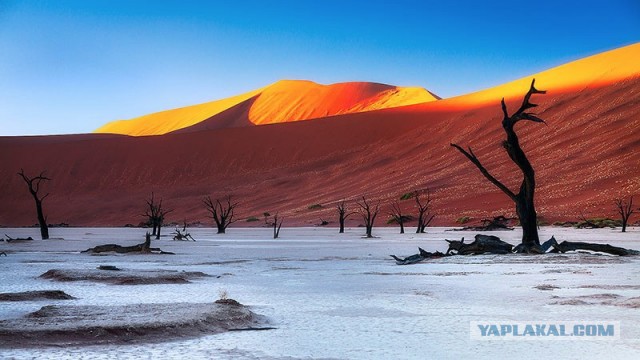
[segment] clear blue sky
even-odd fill
[[[640,0],[528,1],[385,0],[353,1],[344,0],[234,1],[88,0],[22,1],[0,0],[0,135],[80,133],[90,131],[111,120],[124,119],[166,109],[199,103],[242,93],[281,79],[307,79],[322,83],[350,81],[372,81],[404,86],[423,86],[444,98],[486,88],[583,57],[640,41]]]

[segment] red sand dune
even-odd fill
[[[383,208],[379,224],[383,224],[391,201],[412,190],[430,188],[433,194],[437,225],[451,225],[462,215],[476,219],[499,214],[514,215],[511,201],[482,177],[479,171],[448,144],[471,145],[479,158],[496,176],[516,190],[521,177],[500,145],[503,138],[499,103],[465,102],[464,97],[417,105],[330,117],[320,120],[258,126],[199,130],[195,128],[161,136],[139,137],[94,134],[84,135],[0,138],[0,185],[3,201],[0,210],[0,225],[28,225],[36,222],[33,202],[17,173],[21,167],[29,174],[45,169],[53,180],[45,187],[51,194],[44,203],[50,222],[77,225],[121,225],[140,222],[145,198],[153,191],[164,199],[166,206],[174,209],[168,221],[208,222],[201,198],[209,194],[213,197],[232,194],[240,201],[238,226],[249,225],[244,219],[267,211],[285,216],[285,226],[316,224],[322,219],[335,223],[335,203],[343,199],[352,200],[363,195],[382,202]],[[536,81],[538,88],[550,90],[547,95],[536,95],[537,112],[548,124],[520,123],[517,128],[523,146],[537,172],[537,210],[544,221],[575,220],[580,216],[615,216],[612,199],[640,192],[640,67],[630,69],[625,77],[564,87],[545,86],[544,76]],[[226,111],[226,121],[232,122],[252,107],[241,106]],[[413,201],[400,202],[405,211],[413,212]],[[519,99],[507,101],[513,112]],[[322,209],[308,209],[312,204],[322,204]],[[355,215],[349,225],[362,223]],[[605,54],[615,60],[615,52]]]
[[[361,112],[434,101],[439,98],[425,89],[414,87],[399,87],[383,84],[364,82],[351,82],[328,85],[321,85],[310,81],[294,80],[282,80],[260,89],[226,99],[155,113],[128,120],[122,120],[109,123],[97,129],[95,133],[110,133],[136,136],[149,135],[160,135],[191,127],[188,131],[195,131],[255,125],[261,125],[321,118],[328,116]]]

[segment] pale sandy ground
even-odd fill
[[[638,359],[640,353],[640,257],[624,258],[589,254],[450,257],[408,266],[397,266],[388,254],[412,255],[419,245],[429,251],[446,250],[444,238],[472,237],[473,233],[447,231],[443,228],[430,229],[428,234],[397,234],[396,228],[374,229],[377,239],[362,239],[363,229],[354,228],[339,236],[333,228],[282,228],[281,239],[273,240],[269,229],[230,229],[227,235],[216,235],[212,229],[191,229],[198,242],[174,242],[168,236],[153,244],[177,255],[87,255],[78,252],[105,242],[132,245],[142,241],[145,229],[95,228],[57,228],[50,231],[54,240],[23,243],[0,243],[0,250],[9,254],[0,258],[0,292],[60,289],[78,299],[74,300],[53,300],[0,303],[0,320],[17,319],[46,305],[101,306],[120,306],[140,304],[211,303],[223,290],[258,314],[266,315],[275,330],[224,333],[150,344],[77,346],[19,349],[0,348],[0,358],[111,359],[207,358],[224,359],[403,359],[441,358],[598,359]],[[470,339],[469,321],[621,321],[620,340],[516,341],[479,341]],[[85,281],[57,282],[37,277],[49,269],[71,269],[90,270],[106,264],[129,270],[159,270],[200,271],[213,276],[192,279],[186,284],[118,285]],[[587,230],[543,228],[541,232],[544,240],[554,234],[559,241],[599,241],[640,250],[640,228],[633,228],[625,235],[617,229]],[[38,236],[37,229],[0,229],[11,236]],[[493,233],[515,244],[520,231]]]

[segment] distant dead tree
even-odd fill
[[[509,114],[503,97],[501,103],[503,115],[502,126],[506,134],[506,139],[502,144],[510,158],[519,168],[524,176],[518,193],[515,193],[497,179],[483,166],[470,147],[466,150],[456,144],[450,144],[470,160],[480,171],[485,177],[489,181],[501,190],[515,203],[516,213],[523,229],[522,242],[516,249],[517,252],[536,253],[542,253],[539,239],[537,223],[537,216],[534,205],[535,181],[535,173],[531,164],[520,146],[514,127],[520,120],[526,120],[538,123],[545,123],[542,119],[527,110],[537,106],[529,101],[533,94],[543,94],[547,92],[535,89],[535,79],[533,79],[520,107],[513,115]]]
[[[40,229],[41,236],[43,240],[49,239],[49,232],[47,222],[47,217],[43,214],[42,203],[47,196],[49,196],[49,192],[43,196],[39,196],[41,182],[52,180],[45,176],[45,171],[41,172],[38,176],[32,178],[26,175],[23,169],[17,174],[24,180],[28,187],[28,189],[32,196],[35,202],[37,214],[38,221]]]
[[[356,213],[354,212],[349,212],[347,211],[345,201],[341,201],[337,206],[337,208],[339,216],[339,225],[340,223],[339,233],[344,233],[345,222],[348,217]]]
[[[234,218],[236,208],[238,203],[232,201],[232,197],[229,195],[222,199],[212,200],[208,195],[203,201],[207,210],[211,215],[216,225],[218,234],[222,234],[226,233],[226,227],[237,221]]]
[[[365,223],[366,231],[366,238],[373,238],[372,231],[375,220],[379,212],[379,208],[380,202],[379,202],[374,206],[371,205],[363,195],[361,200],[356,202],[359,207],[360,207],[359,211]]]
[[[410,220],[409,216],[403,214],[400,205],[396,200],[392,205],[390,215],[392,217],[392,221],[396,222],[400,227],[400,233],[403,234],[405,233],[404,228],[404,224],[405,222]]]
[[[635,211],[637,209],[633,209],[633,196],[630,196],[628,200],[621,198],[616,198],[614,201],[617,211],[621,218],[622,228],[622,232],[626,232],[626,228],[630,217]]]
[[[276,239],[279,237],[280,230],[284,219],[282,218],[279,219],[278,214],[277,212],[274,216],[273,224],[273,238]]]
[[[169,210],[163,209],[162,200],[161,198],[157,204],[155,198],[153,191],[150,196],[146,201],[147,207],[143,216],[147,217],[149,225],[152,226],[152,235],[156,235],[156,239],[160,239],[162,225],[163,225],[165,216],[169,213],[173,211],[173,209]]]
[[[432,200],[430,195],[430,191],[427,189],[425,192],[426,195],[424,200],[421,199],[421,193],[418,191],[416,191],[414,197],[418,211],[418,222],[417,226],[416,233],[425,233],[425,230],[429,225],[435,216],[435,214],[430,214],[430,205]]]

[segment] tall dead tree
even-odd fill
[[[222,200],[217,198],[214,202],[208,195],[203,201],[207,210],[210,214],[216,225],[218,234],[222,234],[226,233],[226,228],[237,220],[234,219],[235,209],[239,203],[232,201],[232,197],[229,195]]]
[[[49,192],[43,196],[39,195],[40,190],[40,186],[43,181],[50,181],[51,179],[45,176],[45,171],[41,172],[38,176],[31,178],[25,174],[23,169],[17,174],[24,180],[28,187],[29,191],[34,199],[36,205],[37,217],[40,229],[42,239],[44,240],[49,239],[49,233],[47,221],[47,218],[44,214],[42,207],[42,203],[47,196],[49,196]]]
[[[418,211],[418,222],[417,226],[416,233],[425,233],[425,229],[431,222],[435,216],[435,214],[430,214],[430,205],[432,200],[430,194],[429,190],[427,188],[426,193],[426,198],[423,200],[420,199],[420,192],[416,191],[414,196],[416,204]]]
[[[362,196],[361,200],[356,202],[359,207],[360,207],[359,211],[365,223],[366,231],[366,238],[373,238],[372,231],[373,227],[377,216],[379,212],[379,208],[380,202],[373,206],[368,202],[364,196]]]
[[[350,216],[356,213],[354,212],[347,212],[345,201],[341,201],[337,206],[337,208],[339,216],[339,233],[344,233],[345,223],[346,219]]]
[[[523,230],[522,242],[517,249],[518,252],[537,253],[542,253],[539,239],[537,223],[537,216],[534,205],[535,181],[535,173],[532,166],[521,147],[514,127],[519,121],[524,120],[540,123],[545,122],[534,114],[526,111],[538,105],[529,102],[532,94],[543,94],[547,92],[535,89],[535,79],[533,79],[520,107],[514,114],[509,115],[504,99],[500,100],[503,114],[502,126],[506,134],[506,139],[502,144],[510,158],[519,168],[524,176],[518,193],[514,192],[497,179],[483,166],[470,147],[466,150],[456,144],[451,144],[474,164],[487,179],[505,193],[515,204],[516,212]]]
[[[630,217],[635,211],[633,208],[633,196],[630,196],[628,201],[622,198],[616,198],[614,201],[617,211],[621,218],[622,226],[622,232],[626,232],[626,228]]]
[[[173,210],[163,209],[162,200],[161,198],[157,204],[155,198],[153,191],[150,197],[146,201],[147,207],[143,216],[147,217],[149,225],[152,226],[152,235],[155,235],[157,240],[160,238],[162,225],[164,221],[165,216]]]
[[[390,215],[391,216],[393,221],[400,225],[400,233],[403,234],[405,233],[404,228],[404,223],[409,220],[408,216],[403,214],[400,206],[398,202],[396,200],[392,205]]]

